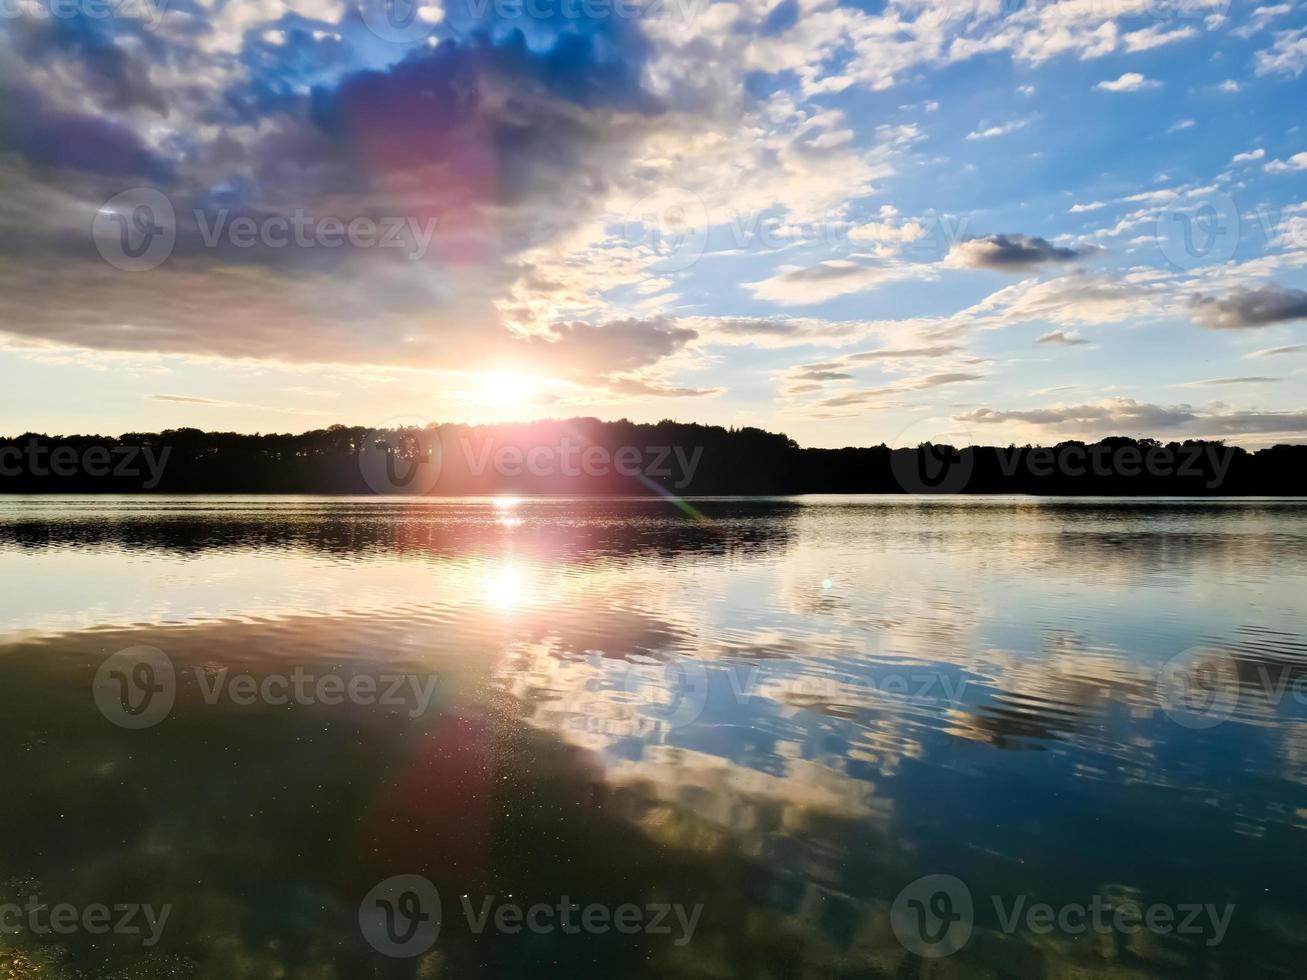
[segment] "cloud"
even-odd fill
[[[1168,133],[1172,133],[1185,130],[1194,127],[1197,123],[1192,119],[1180,119],[1173,123],[1168,129]]]
[[[1122,41],[1127,52],[1140,52],[1197,36],[1197,30],[1192,27],[1183,27],[1168,31],[1160,24],[1143,29],[1124,34]]]
[[[968,133],[965,138],[972,141],[993,138],[1009,134],[1025,128],[1034,120],[1030,118],[1016,120],[1003,124],[995,125],[979,130]]]
[[[961,352],[962,348],[956,345],[935,345],[912,348],[886,349],[857,352],[845,356],[845,360],[849,362],[863,362],[923,358],[937,358],[949,356]]]
[[[1307,28],[1277,32],[1272,49],[1257,52],[1254,62],[1256,75],[1261,76],[1277,74],[1298,77],[1307,65]]]
[[[1149,79],[1139,73],[1128,72],[1123,74],[1114,80],[1100,82],[1093,87],[1098,90],[1110,92],[1133,92],[1160,87],[1161,82]]]
[[[1089,342],[1072,332],[1058,330],[1044,334],[1037,338],[1036,344],[1041,345],[1049,344],[1063,346],[1071,346],[1084,345]]]
[[[756,298],[786,305],[802,305],[819,303],[846,294],[863,292],[885,283],[915,277],[927,277],[932,274],[928,267],[901,263],[885,263],[877,265],[868,265],[845,260],[829,260],[812,267],[784,267],[782,272],[757,282],[745,283],[746,287],[752,290]]]
[[[1259,327],[1281,322],[1307,318],[1307,292],[1270,283],[1254,289],[1238,287],[1224,298],[1196,295],[1191,298],[1190,307],[1197,322],[1203,326],[1219,329],[1235,329]]]
[[[1307,344],[1302,345],[1288,345],[1257,350],[1249,353],[1244,357],[1253,358],[1260,358],[1284,355],[1307,351]]]
[[[1021,273],[1048,264],[1063,264],[1080,260],[1097,250],[1091,247],[1078,249],[1053,245],[1045,239],[1021,234],[996,234],[985,237],[968,239],[953,246],[947,258],[948,264],[952,265]]]
[[[984,380],[985,375],[967,372],[942,372],[906,379],[879,387],[845,392],[824,398],[803,407],[803,413],[816,418],[833,418],[856,414],[863,410],[898,407],[897,403],[887,400],[898,394],[914,392]]]
[[[179,403],[227,407],[246,407],[242,403],[191,396],[167,394],[154,394],[147,396],[150,400]]]
[[[530,336],[519,341],[524,347],[523,354],[532,365],[539,365],[553,373],[586,379],[611,373],[623,373],[652,365],[676,352],[699,336],[695,330],[680,326],[664,316],[646,320],[632,318],[600,324],[579,321],[552,324],[545,333]]]
[[[1297,153],[1290,157],[1288,161],[1274,160],[1268,162],[1265,166],[1266,173],[1277,174],[1284,174],[1298,171],[1307,170],[1307,151]]]
[[[1110,399],[1095,403],[1015,410],[976,409],[954,417],[957,421],[974,425],[994,425],[1011,424],[1056,429],[1065,437],[1115,434],[1153,436],[1164,433],[1201,438],[1223,438],[1269,434],[1295,435],[1307,433],[1307,411],[1229,411],[1217,404],[1206,409],[1185,405],[1165,406],[1128,399]]]
[[[1257,148],[1251,151],[1237,153],[1231,160],[1231,165],[1247,162],[1252,162],[1264,158],[1266,152],[1261,148]]]
[[[1242,376],[1199,380],[1177,384],[1175,387],[1198,387],[1249,384],[1274,383],[1283,379],[1277,377],[1261,376]]]

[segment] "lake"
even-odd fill
[[[660,500],[0,496],[0,702],[8,736],[0,745],[0,963],[11,977],[351,980],[368,977],[1287,977],[1301,974],[1307,931],[1307,500],[867,497]]]

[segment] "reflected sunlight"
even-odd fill
[[[507,562],[491,568],[486,580],[485,593],[490,604],[502,609],[511,609],[526,603],[528,594],[527,579],[521,567],[511,562]]]

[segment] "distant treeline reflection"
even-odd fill
[[[1279,445],[1254,452],[1201,439],[1176,442],[1112,436],[1093,443],[1070,441],[1051,446],[961,447],[926,443],[912,449],[877,446],[834,449],[803,448],[787,436],[750,427],[733,428],[667,421],[650,424],[582,418],[524,424],[454,425],[381,429],[339,425],[297,434],[241,434],[182,429],[108,437],[34,434],[0,439],[0,493],[394,493],[448,495],[506,493],[732,495],[781,495],[815,493],[985,493],[1119,495],[1300,495],[1307,492],[1307,445]]]

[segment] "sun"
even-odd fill
[[[479,401],[498,406],[518,406],[531,401],[535,390],[535,382],[527,376],[512,371],[491,371],[481,373],[476,376],[476,396]]]

